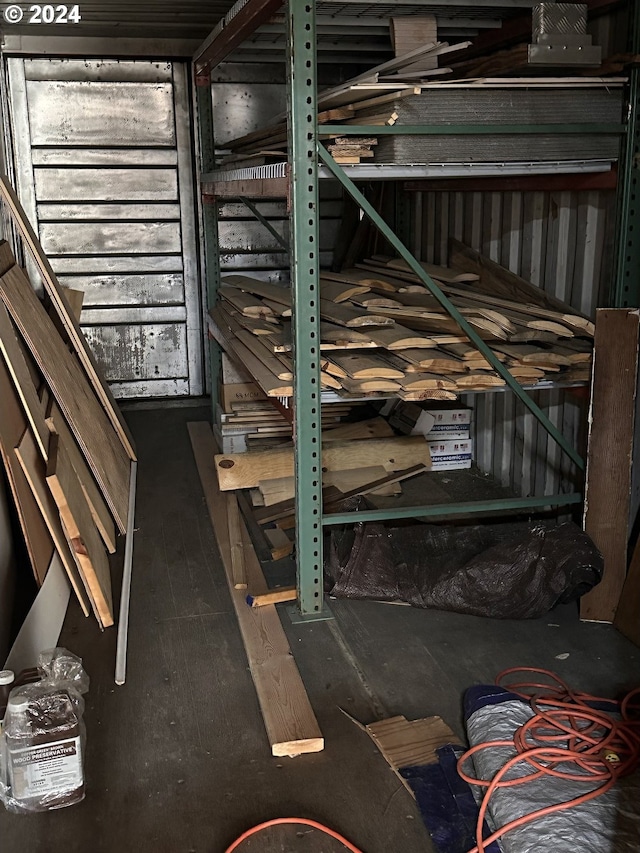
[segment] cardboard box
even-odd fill
[[[425,436],[428,441],[438,439],[442,440],[461,439],[470,439],[471,415],[472,409],[456,409],[429,409],[421,412],[411,432],[412,435],[421,434]]]
[[[221,352],[222,372],[222,382],[226,385],[233,384],[252,383],[252,378],[249,373],[230,358],[226,353]]]
[[[434,441],[428,441],[431,457],[431,470],[454,470],[467,469],[471,467],[473,455],[473,443],[471,438],[465,438],[461,439],[445,439]]]
[[[262,390],[254,382],[242,382],[244,383],[221,384],[218,386],[219,390],[219,402],[224,412],[231,412],[233,403],[268,399]]]

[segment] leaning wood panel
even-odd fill
[[[82,576],[94,603],[102,627],[110,627],[114,622],[109,561],[92,518],[85,495],[64,445],[56,434],[51,436],[50,450],[46,473],[46,480],[58,508],[62,522],[81,570]]]
[[[636,544],[627,577],[624,584],[618,607],[616,611],[614,622],[615,627],[637,645],[640,646],[640,539]]]
[[[231,573],[231,559],[226,504],[219,490],[214,462],[214,456],[217,450],[210,426],[206,423],[189,423],[188,428],[195,458],[213,527],[218,543],[232,600],[234,606],[273,755],[282,756],[321,751],[324,747],[324,741],[274,604],[252,609],[246,605],[244,591],[234,589]],[[258,594],[266,593],[266,584],[242,519],[240,525],[250,589]]]
[[[38,585],[43,584],[54,550],[53,542],[27,480],[14,451],[27,427],[27,422],[12,384],[8,369],[0,356],[0,450],[27,550],[28,556]]]
[[[23,272],[15,266],[0,279],[0,294],[54,395],[84,453],[88,463],[93,471],[121,532],[126,530],[129,494],[130,460],[108,417],[96,396],[75,356],[69,351],[57,333],[53,323]]]
[[[25,244],[31,253],[40,273],[44,287],[58,316],[93,388],[121,442],[130,460],[136,460],[134,443],[125,421],[109,388],[103,380],[94,357],[52,268],[12,186],[5,175],[0,174],[0,193]]]
[[[93,520],[109,552],[114,553],[116,549],[116,537],[115,526],[109,511],[82,454],[79,449],[63,416],[56,404],[52,402],[46,420],[46,424],[50,432],[59,436],[65,447],[85,494]]]
[[[369,439],[358,441],[332,442],[323,448],[322,459],[323,468],[327,470],[343,470],[381,465],[396,471],[408,468],[416,464],[430,465],[429,447],[422,435],[408,438]],[[294,455],[291,449],[234,454],[219,454],[214,458],[221,490],[257,488],[261,480],[294,476]]]
[[[597,311],[586,477],[584,528],[604,557],[604,575],[602,581],[581,599],[580,615],[583,620],[607,622],[613,621],[626,577],[635,404],[637,384],[640,311],[624,309],[601,309]]]
[[[44,459],[46,460],[49,437],[42,413],[41,405],[22,346],[4,304],[0,301],[0,348],[13,381],[16,392],[20,398],[25,413]]]
[[[63,530],[60,518],[55,503],[47,486],[45,478],[46,471],[45,464],[40,455],[36,444],[30,432],[27,428],[17,447],[15,452],[50,534],[72,586],[85,615],[89,613],[86,591],[68,542]]]

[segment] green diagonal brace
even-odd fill
[[[405,261],[449,315],[456,321],[462,330],[517,396],[532,413],[562,449],[580,469],[584,470],[585,464],[582,458],[545,414],[526,392],[455,306],[450,301],[377,212],[334,160],[324,146],[318,144],[318,154],[336,178],[396,251]]]
[[[250,200],[242,196],[238,196],[239,200],[245,205],[260,222],[272,235],[287,254],[291,251],[288,242],[260,212],[254,204]]]

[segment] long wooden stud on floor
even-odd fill
[[[584,528],[604,557],[604,574],[601,582],[581,599],[580,617],[588,621],[613,622],[626,576],[629,532],[629,516],[638,366],[640,311],[636,309],[599,309],[597,313],[586,475]]]
[[[91,467],[121,532],[126,531],[130,468],[127,453],[88,381],[77,359],[69,350],[56,331],[52,321],[22,271],[15,265],[0,280],[0,295],[52,391]]]
[[[53,270],[11,184],[5,175],[0,174],[0,194],[40,273],[44,287],[78,357],[94,390],[130,459],[136,459],[134,443],[125,421],[109,388],[101,375],[93,355]]]
[[[232,600],[238,620],[272,752],[276,756],[295,756],[300,754],[321,751],[324,747],[324,741],[275,607],[271,605],[257,608],[248,608],[243,592],[234,588],[231,576],[231,561],[226,502],[218,487],[214,458],[217,449],[209,423],[188,423],[188,428],[195,458],[213,527],[218,543]],[[257,595],[267,592],[266,584],[242,519],[240,525],[250,587]]]

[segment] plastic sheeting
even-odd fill
[[[593,851],[599,853],[638,853],[640,837],[640,816],[637,805],[640,801],[640,775],[637,770],[633,775],[620,779],[614,788],[597,798],[579,806],[546,816],[506,834],[500,841],[505,853],[574,853],[578,851]],[[553,804],[567,801],[590,791],[602,784],[592,781],[578,782],[548,776],[514,787],[498,789],[490,800],[489,815],[496,828],[516,818]],[[494,696],[493,703],[472,713],[466,722],[470,745],[513,738],[514,732],[534,714],[529,705],[505,692],[505,702]],[[473,758],[477,778],[490,779],[515,753],[515,748],[498,747],[480,751]],[[519,778],[532,773],[532,768],[523,764],[515,767],[508,778]]]
[[[332,531],[327,566],[328,591],[335,597],[407,602],[415,606],[497,618],[538,618],[559,603],[565,603],[584,593],[601,579],[603,568],[602,557],[588,537],[574,524],[569,522],[553,527],[526,524],[461,526],[420,524],[395,528],[376,523],[362,523]]]

